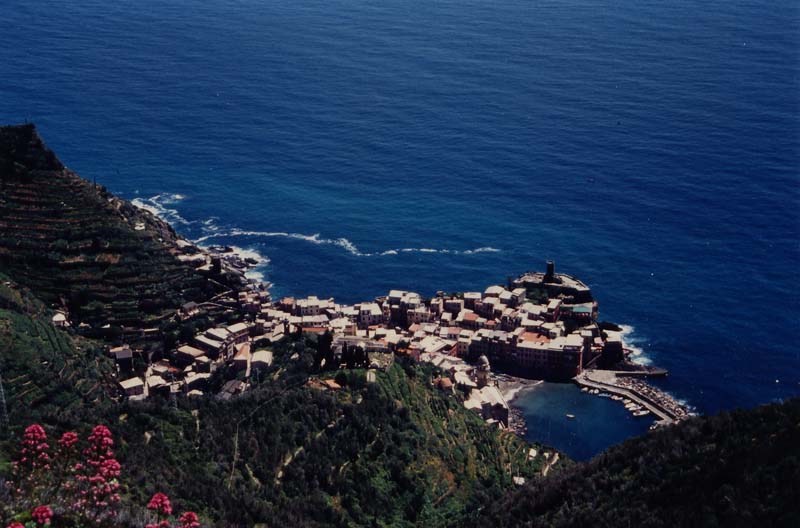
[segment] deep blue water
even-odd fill
[[[488,1],[484,0],[296,0],[63,2],[3,0],[0,21],[0,122],[35,121],[46,141],[71,168],[123,196],[156,206],[187,236],[255,250],[272,261],[262,270],[278,294],[320,294],[350,302],[375,297],[396,286],[421,291],[480,289],[526,270],[542,268],[546,259],[591,285],[600,301],[602,317],[630,325],[643,354],[672,373],[661,386],[706,413],[800,395],[800,289],[797,284],[800,255],[800,9],[798,2],[607,0]],[[593,440],[571,448],[569,427],[547,436],[573,456],[586,457],[635,430],[616,419],[619,409],[607,402],[590,406]],[[532,424],[548,414],[562,416],[573,403],[565,395],[525,406]],[[544,438],[542,427],[533,426],[531,438]]]

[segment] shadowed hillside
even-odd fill
[[[581,464],[552,477],[531,483],[492,506],[483,519],[492,526],[568,527],[625,526],[722,526],[727,527],[774,526],[797,527],[800,522],[800,398],[782,404],[773,404],[750,410],[740,410],[711,417],[701,417],[630,440],[609,450],[586,464]]]
[[[0,127],[0,264],[2,270],[22,285],[31,288],[45,302],[67,307],[73,319],[95,325],[142,326],[163,315],[186,299],[194,299],[206,294],[211,285],[173,255],[176,233],[163,221],[111,195],[102,187],[82,179],[64,166],[43,143],[33,125]]]

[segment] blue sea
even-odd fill
[[[251,250],[265,258],[259,270],[274,286],[274,295],[331,295],[344,302],[370,299],[398,287],[422,292],[477,290],[555,259],[558,270],[578,276],[594,288],[603,319],[628,325],[628,338],[646,360],[671,371],[658,385],[705,414],[800,396],[800,5],[796,1],[646,0],[309,0],[105,1],[3,0],[0,21],[0,123],[35,122],[42,136],[69,167],[120,195],[156,210],[189,238]],[[617,403],[583,395],[570,385],[544,385],[518,401],[530,422],[530,439],[549,442],[581,460],[647,428],[647,422],[630,419]]]

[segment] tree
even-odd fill
[[[353,348],[344,343],[342,346],[342,361],[349,370],[355,367],[355,352]]]
[[[318,348],[318,368],[324,360],[325,369],[331,369],[333,365],[334,361],[333,353],[332,349],[333,335],[329,330],[325,330],[327,331],[320,335],[317,342]]]
[[[360,346],[357,346],[354,355],[354,362],[357,367],[366,367],[368,364],[368,356],[364,348]]]

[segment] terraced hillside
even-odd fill
[[[67,306],[74,320],[84,321],[93,326],[146,326],[185,300],[194,300],[208,294],[212,285],[174,256],[176,235],[171,227],[149,213],[113,196],[103,188],[81,178],[64,166],[44,144],[33,125],[0,127],[0,269],[21,284],[30,288],[46,303]]]
[[[50,322],[51,312],[29,291],[19,286],[0,273],[0,371],[8,415],[0,418],[15,426],[37,419],[60,421],[117,396],[113,363],[102,354],[96,343],[69,334],[54,327]]]

